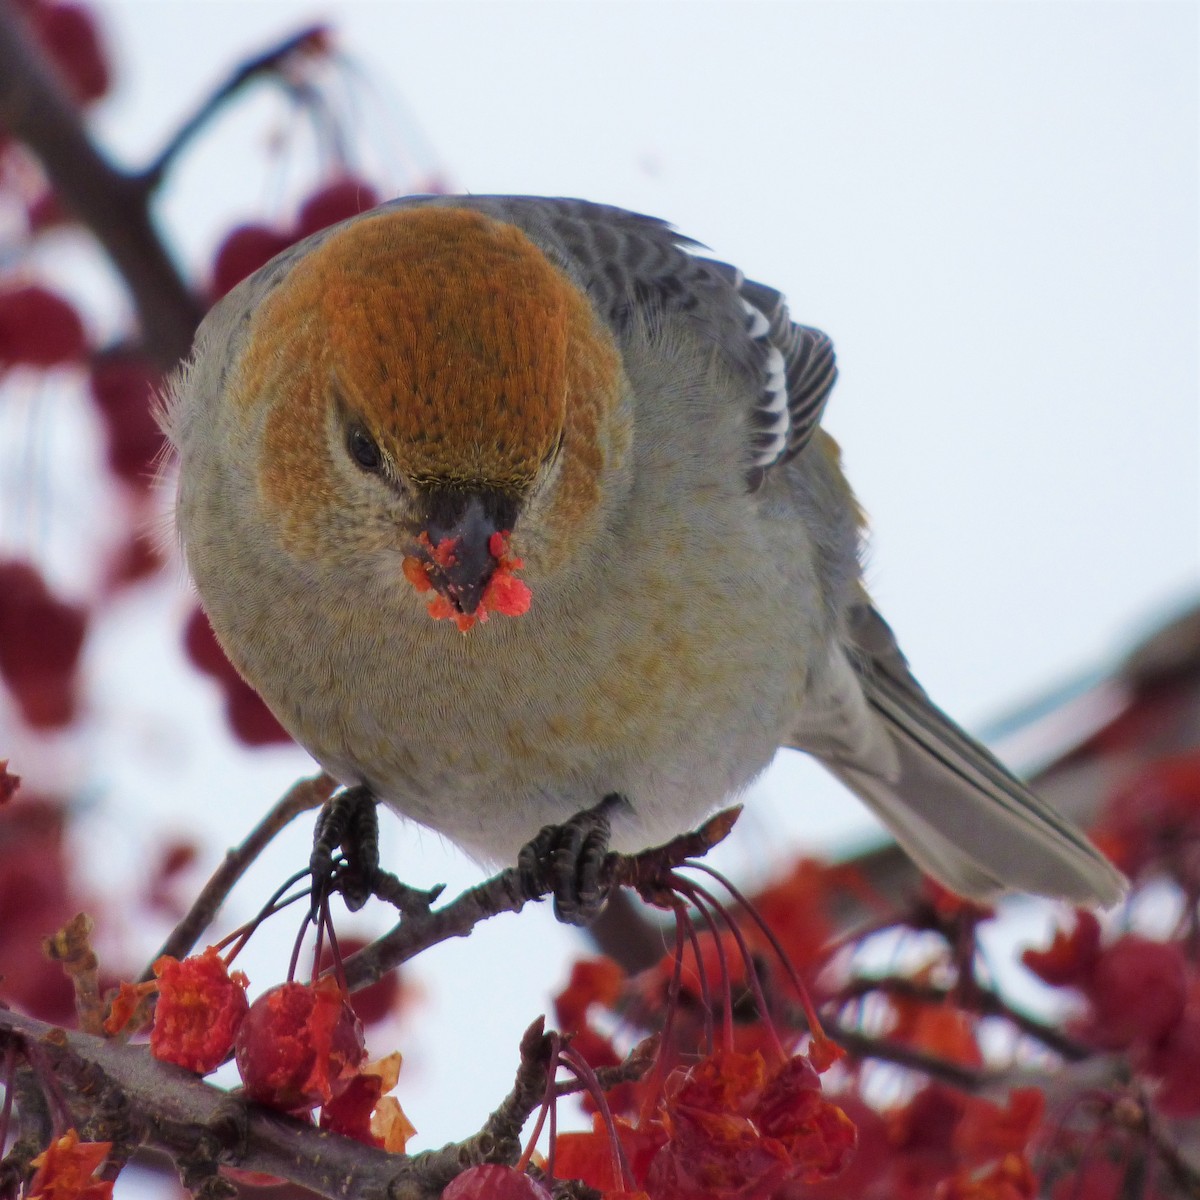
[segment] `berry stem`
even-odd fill
[[[593,1069],[575,1048],[566,1043],[560,1051],[560,1058],[587,1088],[595,1101],[609,1136],[613,1157],[614,1179],[620,1180],[623,1188],[630,1191],[636,1190],[631,1167],[618,1134],[615,1121],[602,1086]]]
[[[710,866],[697,860],[689,859],[683,864],[709,876],[722,885],[755,923],[759,930],[767,939],[789,978],[801,1004],[815,1045],[819,1048],[823,1056],[831,1052],[836,1059],[839,1053],[825,1032],[807,989],[775,934],[753,905],[727,878]]]

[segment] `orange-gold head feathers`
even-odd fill
[[[565,414],[569,311],[579,301],[571,283],[520,230],[465,209],[415,208],[354,223],[308,257],[289,280],[295,301],[318,311],[326,342],[326,357],[346,400],[409,483],[434,485],[483,483],[513,493],[527,487],[560,438]]]
[[[330,480],[312,479],[312,431],[327,428],[331,408],[344,433],[344,447],[357,467],[403,492],[408,503],[406,577],[438,590],[431,613],[456,619],[490,611],[516,615],[528,606],[528,588],[512,574],[519,564],[508,543],[523,502],[571,436],[571,394],[606,376],[615,383],[620,359],[582,291],[518,228],[467,209],[417,206],[384,211],[351,222],[301,259],[255,315],[279,336],[251,341],[256,348],[243,365],[244,394],[276,397],[267,429],[275,478],[263,486],[281,488],[280,507],[303,527],[307,510],[335,490]],[[290,464],[307,463],[309,479],[301,479],[288,469]],[[586,402],[575,422],[596,420]]]

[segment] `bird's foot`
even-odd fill
[[[392,904],[404,915],[418,915],[426,912],[442,888],[425,891],[411,887],[379,867],[377,800],[367,786],[360,785],[338,792],[323,807],[317,821],[310,863],[312,879],[312,912],[315,920],[330,895],[340,893],[349,911],[359,911],[372,895]]]
[[[523,890],[529,897],[539,897],[547,892],[552,893],[555,915],[562,923],[588,925],[603,909],[609,890],[602,871],[608,857],[612,815],[623,808],[629,809],[629,800],[615,792],[606,796],[594,807],[578,814],[562,825],[547,825],[520,851],[517,867]]]

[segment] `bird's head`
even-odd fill
[[[530,587],[518,574],[526,563],[543,573],[572,552],[597,507],[606,460],[620,451],[612,428],[625,380],[617,347],[583,292],[520,229],[468,209],[417,205],[364,215],[334,233],[303,257],[255,311],[234,387],[241,404],[266,408],[258,451],[258,494],[265,513],[291,555],[335,566],[364,555],[395,568],[397,585],[429,593],[431,615],[452,619],[463,631],[494,612],[520,615],[530,604]]]

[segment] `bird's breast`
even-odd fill
[[[267,697],[319,760],[346,781],[365,781],[395,808],[487,856],[508,859],[543,823],[564,820],[610,791],[624,792],[645,817],[643,833],[629,834],[634,846],[679,831],[750,780],[771,758],[794,712],[803,672],[768,615],[715,579],[681,590],[674,571],[610,581],[602,598],[556,597],[536,588],[530,611],[515,618],[496,617],[462,634],[446,622],[435,622],[401,595],[392,609],[375,607],[371,622],[361,621],[361,604],[341,610],[356,615],[323,636],[329,652],[324,678],[305,690],[303,706],[289,696]]]

